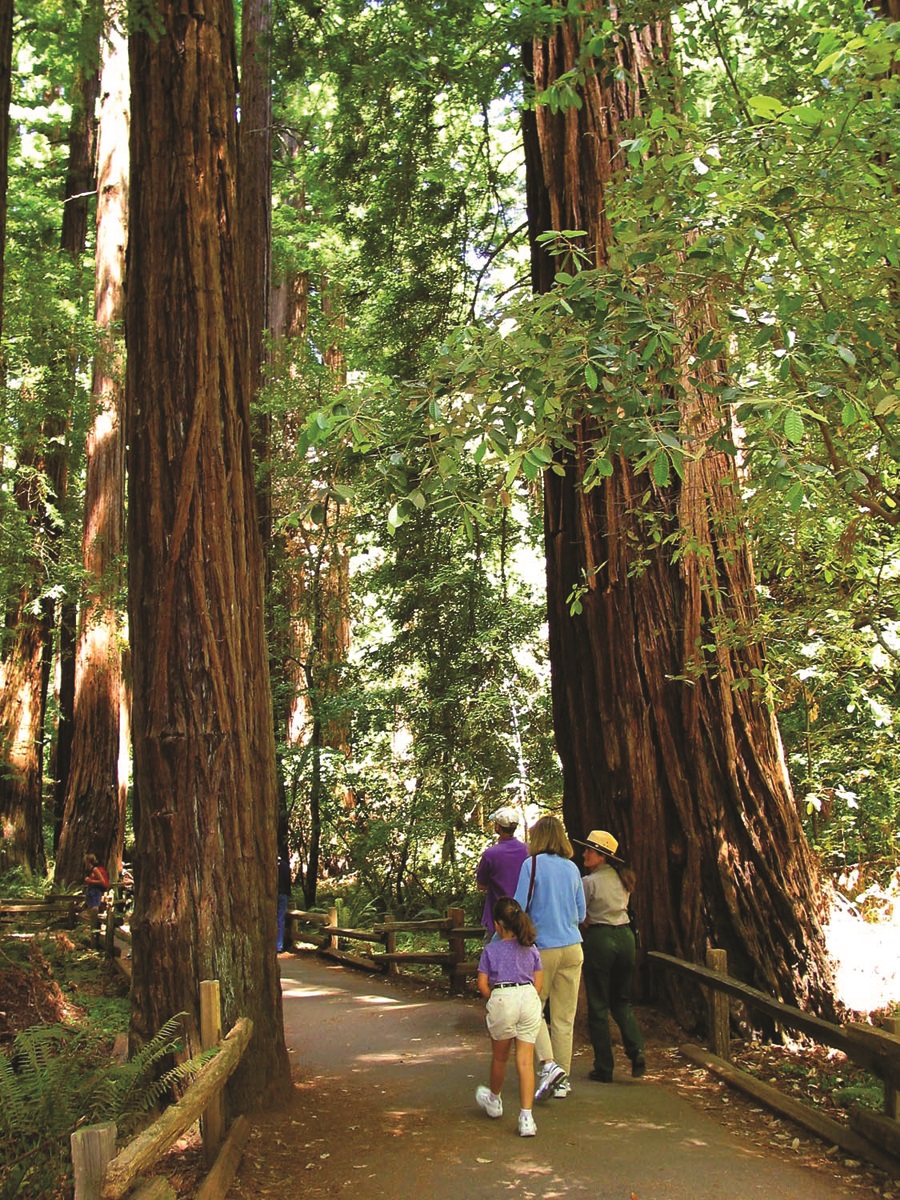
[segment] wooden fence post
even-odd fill
[[[463,990],[463,975],[459,969],[465,961],[465,938],[454,931],[463,926],[465,918],[464,909],[454,908],[447,910],[447,917],[451,925],[448,935],[450,961],[448,965],[450,993],[455,993]]]
[[[331,926],[338,927],[338,911],[336,907],[332,907],[329,911],[329,922]],[[330,934],[328,944],[328,949],[335,951],[339,950],[337,934]]]
[[[117,1128],[113,1121],[100,1124],[80,1127],[71,1134],[70,1143],[75,1185],[74,1200],[100,1200],[102,1182],[107,1165],[115,1157]]]
[[[730,1061],[730,1006],[728,996],[715,989],[709,997],[709,1013],[712,1047],[715,1054],[726,1061]],[[707,967],[718,974],[727,975],[727,951],[711,949],[707,953]]]
[[[397,933],[386,928],[383,935],[385,953],[391,954],[396,953],[397,947]],[[399,965],[396,961],[389,961],[387,965],[388,976],[398,976],[400,972]],[[383,918],[385,926],[389,925],[393,920],[393,912],[386,911]]]
[[[121,907],[121,900],[118,891],[109,891],[107,897],[105,915],[105,953],[108,958],[115,958],[115,936],[118,920],[117,906]]]
[[[894,1120],[900,1120],[900,1093],[895,1083],[886,1079],[884,1083],[884,1112],[886,1116]],[[885,1017],[881,1023],[885,1032],[895,1035],[900,1034],[900,1017]]]
[[[222,1041],[222,1030],[220,985],[218,980],[209,980],[200,982],[200,1020],[201,1048],[206,1051]],[[205,1163],[208,1169],[214,1162],[224,1136],[225,1126],[225,1101],[223,1092],[219,1091],[211,1100],[201,1117],[201,1129]]]

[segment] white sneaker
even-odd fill
[[[532,1113],[526,1110],[521,1110],[519,1116],[517,1129],[519,1136],[526,1137],[532,1137],[536,1135],[536,1125]]]
[[[499,1096],[494,1097],[487,1086],[481,1085],[476,1088],[475,1098],[480,1107],[482,1107],[488,1116],[495,1119],[502,1116],[503,1110],[502,1100]]]
[[[548,1060],[542,1067],[539,1075],[534,1098],[536,1102],[546,1099],[557,1085],[567,1078],[566,1072],[552,1060]]]
[[[555,1087],[552,1092],[553,1098],[567,1098],[571,1091],[571,1084],[569,1079],[565,1078],[559,1083]]]

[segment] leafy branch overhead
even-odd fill
[[[608,265],[594,270],[581,249],[584,231],[566,230],[540,238],[559,263],[552,293],[510,301],[447,336],[427,377],[400,390],[427,446],[440,447],[412,472],[397,471],[391,528],[428,502],[448,503],[464,457],[502,474],[507,489],[519,475],[531,482],[553,465],[557,450],[575,450],[570,430],[587,418],[600,429],[582,482],[589,488],[611,473],[620,454],[661,487],[682,474],[685,455],[703,453],[679,432],[680,386],[676,364],[684,346],[678,315],[685,297],[706,289],[715,301],[720,334],[708,331],[691,348],[694,387],[705,388],[703,365],[724,362],[727,377],[714,389],[723,403],[724,419],[707,444],[740,454],[750,485],[779,489],[789,510],[836,484],[865,511],[891,524],[900,520],[897,415],[900,405],[897,299],[900,246],[896,217],[897,186],[898,27],[868,20],[857,34],[792,27],[812,67],[789,99],[754,90],[755,78],[743,83],[733,54],[697,20],[688,43],[721,75],[726,97],[713,103],[701,94],[677,116],[656,105],[623,144],[631,170],[620,173],[608,199],[616,237]],[[384,442],[375,412],[389,384],[364,379],[327,412],[317,412],[306,433],[309,444],[322,445],[332,433],[367,454]],[[474,516],[463,497],[456,496],[460,511]],[[787,81],[766,79],[773,93]],[[739,24],[734,39],[750,36]]]

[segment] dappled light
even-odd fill
[[[831,908],[825,931],[827,947],[834,964],[837,997],[841,1003],[856,1013],[866,1014],[875,1013],[900,1005],[900,870],[884,887],[874,884],[865,889],[858,887],[858,876],[851,874],[841,880],[843,890],[833,890]]]

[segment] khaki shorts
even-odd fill
[[[526,1043],[534,1043],[540,1028],[542,1010],[541,999],[531,983],[512,987],[494,988],[487,1003],[486,1018],[488,1031],[493,1041],[502,1041],[514,1038]]]

